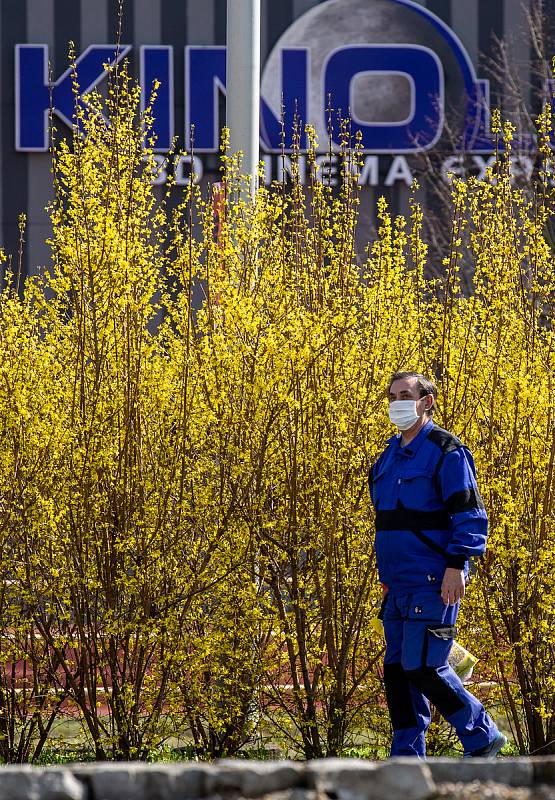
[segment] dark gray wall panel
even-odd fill
[[[27,6],[19,0],[2,0],[0,7],[0,35],[2,58],[1,81],[1,118],[0,125],[2,169],[2,246],[8,255],[16,257],[18,249],[18,220],[19,214],[28,210],[28,156],[15,153],[14,142],[14,75],[15,45],[27,41]],[[32,235],[31,228],[28,235]]]
[[[451,11],[451,22],[452,28],[462,42],[474,64],[477,68],[479,47],[478,34],[479,25],[478,12],[478,8],[479,0],[464,0],[464,2],[454,2]]]
[[[134,36],[134,2],[123,2],[123,11],[120,24],[120,8],[118,0],[108,0],[108,34],[111,41],[115,41],[116,32],[121,23],[121,42],[127,44],[132,44]],[[91,0],[81,0],[82,4]]]
[[[214,0],[188,0],[187,5],[187,44],[196,45],[214,44],[215,24],[215,11]]]
[[[491,59],[495,51],[495,37],[502,38],[504,31],[504,0],[489,0],[486,2],[480,2],[478,6],[479,34],[479,70],[481,74],[485,73],[487,69],[488,59]],[[491,93],[492,99],[495,105],[500,105],[500,100],[502,87],[496,82],[492,80],[491,89]]]
[[[81,1],[81,46],[83,49],[92,44],[108,42],[111,37],[112,31],[108,24],[108,4],[114,0],[97,0],[93,3],[85,2]]]
[[[451,26],[452,20],[452,7],[451,0],[427,0],[426,7],[435,14],[447,24]]]
[[[27,178],[28,188],[28,223],[33,234],[29,236],[26,249],[26,261],[27,271],[35,272],[38,265],[45,265],[49,259],[49,250],[45,243],[49,231],[48,216],[45,208],[52,198],[51,184],[50,159],[49,154],[35,154],[32,158],[19,153],[15,158],[27,160],[28,172]],[[31,43],[44,43],[49,45],[49,53],[51,59],[55,45],[55,0],[27,0],[27,41]],[[62,62],[55,74],[55,78],[66,68]]]
[[[174,74],[174,90],[175,94],[174,115],[175,132],[178,138],[179,146],[183,147],[184,143],[183,135],[185,122],[184,105],[184,45],[188,43],[187,28],[187,5],[184,1],[178,4],[164,2],[161,8],[162,13],[161,22],[161,40],[163,44],[173,46]]]
[[[55,24],[54,35],[55,39],[54,56],[53,61],[55,75],[60,74],[67,67],[69,41],[73,41],[77,54],[79,54],[81,49],[81,7],[82,3],[75,0],[55,0],[54,11],[54,20]]]
[[[226,11],[227,7],[226,0],[214,0],[214,22],[215,26],[214,33],[214,44],[221,45],[225,45],[226,41],[227,20],[226,15]]]

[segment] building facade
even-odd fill
[[[361,215],[361,237],[371,233],[376,196],[384,194],[395,210],[406,210],[413,152],[421,147],[431,150],[442,142],[444,117],[434,119],[433,106],[425,107],[429,92],[436,91],[448,115],[460,106],[465,84],[472,81],[484,91],[483,103],[495,103],[504,87],[484,81],[495,38],[510,40],[515,68],[527,86],[533,56],[527,14],[532,0],[327,0],[262,0],[262,89],[267,108],[267,127],[260,146],[271,177],[280,177],[272,126],[278,116],[282,93],[291,105],[299,92],[306,117],[326,136],[324,92],[329,83],[347,101],[366,136]],[[18,215],[25,212],[28,222],[23,270],[31,275],[50,260],[46,240],[50,227],[45,208],[51,196],[50,156],[43,146],[45,125],[43,65],[49,62],[59,101],[63,128],[63,76],[68,64],[68,42],[73,41],[78,58],[92,49],[113,44],[118,22],[118,0],[0,0],[0,86],[2,115],[0,127],[0,244],[10,255],[18,252]],[[226,40],[226,0],[125,0],[122,37],[134,73],[146,81],[159,73],[169,78],[160,109],[159,132],[163,139],[175,134],[181,147],[187,147],[188,124],[193,120],[201,134],[198,158],[204,184],[216,179],[217,160],[210,137],[223,123],[222,49]],[[482,110],[470,120],[477,165],[484,164],[488,153],[486,113]],[[432,125],[429,135],[409,146],[414,132],[409,123],[420,114],[421,126]],[[544,0],[545,15],[553,12],[554,0]],[[436,88],[430,76],[437,72]],[[360,66],[351,67],[360,56]],[[207,93],[198,88],[206,83]]]

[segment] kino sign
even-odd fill
[[[456,70],[460,96],[456,105],[465,107],[459,124],[462,129],[461,146],[467,153],[492,152],[489,136],[488,82],[477,78],[471,60],[458,38],[439,18],[410,0],[328,0],[298,19],[282,37],[268,60],[262,82],[260,144],[265,153],[281,151],[281,123],[278,110],[283,98],[286,149],[290,149],[294,115],[324,133],[323,149],[327,149],[327,107],[331,107],[352,119],[352,133],[360,132],[362,146],[365,153],[411,154],[430,149],[439,141],[444,127],[446,70]],[[72,76],[69,69],[49,85],[47,44],[18,44],[15,57],[15,147],[20,152],[45,152],[48,148],[48,117],[51,101],[54,114],[70,126],[73,114]],[[190,149],[190,130],[193,125],[195,152],[217,152],[219,144],[219,93],[226,93],[226,48],[214,46],[189,46],[185,48],[185,145]],[[174,136],[174,80],[173,47],[163,45],[140,47],[140,82],[146,97],[155,79],[161,82],[154,108],[157,151],[168,152]],[[81,97],[106,78],[105,63],[114,64],[129,54],[132,46],[121,46],[118,54],[113,44],[89,46],[76,60]],[[398,31],[407,30],[407,39],[420,35],[420,41],[375,41],[392,35],[392,15]],[[339,126],[335,123],[331,132],[335,147],[339,145]],[[384,103],[384,90],[390,85],[389,104]],[[372,110],[382,108],[382,118],[372,117]],[[382,27],[376,25],[376,18],[382,19]],[[338,13],[336,25],[332,14]]]

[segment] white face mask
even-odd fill
[[[416,410],[416,400],[397,400],[389,403],[389,419],[399,430],[404,431],[409,429],[414,426],[420,417]]]

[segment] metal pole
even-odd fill
[[[260,0],[227,0],[226,115],[226,124],[230,131],[230,150],[232,155],[240,151],[243,153],[241,173],[250,177],[250,195],[254,198],[258,183],[259,139],[260,79]]]

